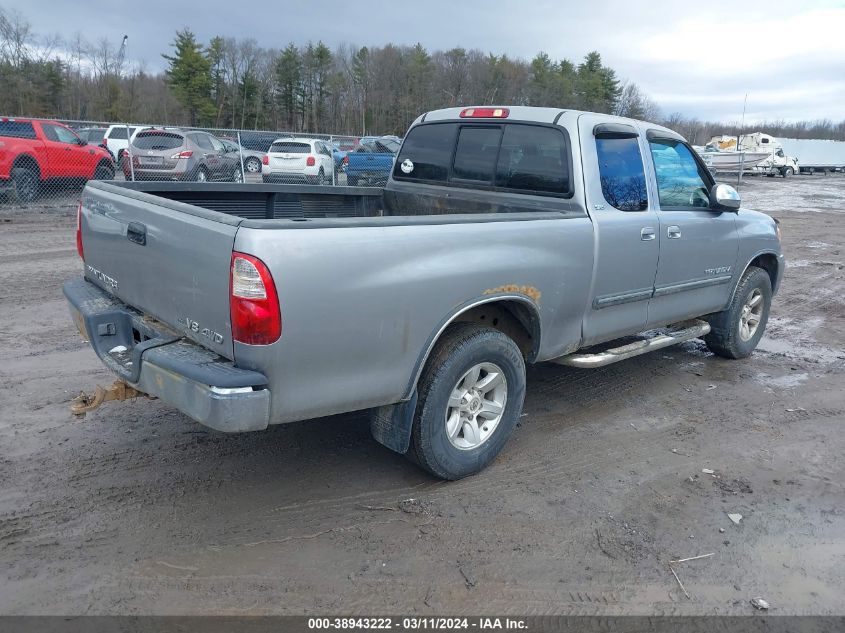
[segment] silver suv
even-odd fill
[[[198,131],[186,131],[174,128],[156,128],[139,132],[134,138],[131,145],[132,165],[126,160],[123,167],[124,176],[128,179],[143,180],[185,180],[201,182],[216,180],[223,181],[242,182],[243,174],[237,156],[228,152],[221,141],[209,133]]]

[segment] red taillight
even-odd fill
[[[186,159],[192,157],[193,153],[193,151],[189,150],[185,150],[171,156],[170,158],[173,159]]]
[[[273,279],[265,264],[259,258],[243,253],[233,252],[230,270],[230,310],[233,341],[254,345],[267,345],[275,342],[281,336],[282,324],[278,297]]]
[[[77,212],[76,240],[76,244],[78,253],[80,257],[84,260],[84,252],[82,239],[81,224],[82,210],[83,208],[81,200],[78,205]]]
[[[262,164],[265,165],[269,165],[269,155],[267,155],[265,154],[262,159]]]
[[[461,111],[460,116],[462,118],[507,118],[509,115],[509,109],[505,108],[468,108]]]
[[[349,161],[348,156],[344,156],[342,160],[342,165],[348,165]]]
[[[306,166],[307,166],[311,167],[316,165],[316,160],[314,156],[308,156],[306,162]]]

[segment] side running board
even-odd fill
[[[595,368],[604,366],[639,355],[703,336],[710,332],[710,324],[705,321],[695,319],[672,325],[673,329],[666,333],[618,347],[595,353],[574,353],[548,361],[558,364],[582,368]]]

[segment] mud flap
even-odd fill
[[[418,397],[415,389],[412,396],[408,401],[380,407],[373,409],[371,413],[370,426],[371,434],[376,441],[388,448],[400,454],[405,454],[409,448],[414,415]]]

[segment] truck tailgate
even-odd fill
[[[235,235],[241,219],[96,181],[86,186],[82,198],[81,226],[86,278],[134,308],[172,327],[203,346],[229,359],[233,359],[229,299],[229,271]]]

